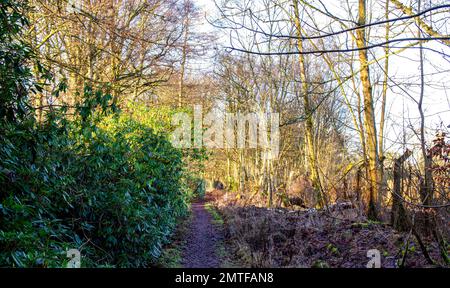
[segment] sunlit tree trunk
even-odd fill
[[[375,122],[374,107],[368,62],[367,50],[363,49],[366,45],[365,36],[365,29],[361,28],[356,31],[356,44],[359,49],[359,59],[361,68],[360,73],[364,103],[364,124],[366,136],[366,144],[368,161],[366,169],[368,170],[368,191],[369,195],[368,214],[369,219],[377,220],[379,217],[378,206],[377,208],[379,186],[378,169],[378,159],[377,138]],[[359,0],[358,19],[358,25],[366,25],[366,0]]]
[[[432,37],[445,37],[445,35],[440,34],[424,21],[419,17],[415,17],[414,19],[417,25],[427,34]],[[394,4],[396,8],[400,10],[405,14],[409,16],[411,16],[415,14],[412,8],[403,4],[403,3],[398,0],[390,0],[390,2]],[[450,41],[448,38],[446,39],[439,40],[441,41],[445,44],[450,46]]]
[[[381,106],[380,125],[378,143],[380,164],[379,162],[380,182],[380,186],[378,198],[378,205],[381,205],[382,197],[383,194],[386,189],[386,183],[384,175],[384,135],[385,121],[387,93],[389,74],[388,75],[389,63],[389,44],[386,44],[385,49],[384,47],[385,52],[384,73],[384,77],[382,89],[382,101]],[[389,40],[389,35],[390,25],[388,21],[385,27],[385,41],[388,42]],[[387,21],[389,18],[389,0],[386,0],[385,11],[385,17]]]
[[[323,207],[324,203],[317,164],[317,158],[314,141],[314,132],[313,109],[312,109],[308,93],[308,84],[306,75],[306,71],[304,55],[300,54],[303,52],[302,28],[301,26],[299,9],[297,0],[293,0],[294,14],[294,18],[297,35],[297,46],[299,53],[300,78],[302,85],[302,95],[306,119],[305,124],[306,150],[309,168],[310,178],[314,189],[317,194],[318,206]]]

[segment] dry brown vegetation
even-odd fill
[[[215,199],[214,204],[223,216],[226,234],[226,243],[236,262],[245,267],[345,267],[365,267],[368,262],[367,251],[371,249],[378,249],[381,254],[381,265],[386,268],[405,267],[430,267],[411,233],[395,231],[391,226],[383,223],[370,221],[356,208],[349,203],[344,202],[330,207],[330,211],[311,209],[304,209],[268,208],[251,205],[242,206],[242,200],[236,200],[233,193],[217,190],[211,192],[210,199]],[[439,246],[430,239],[424,239],[430,254],[435,259],[439,258]]]

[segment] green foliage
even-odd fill
[[[168,248],[164,249],[158,263],[161,267],[168,268],[182,268],[181,262],[182,260],[182,256],[181,249],[177,248]]]
[[[339,249],[331,243],[329,243],[326,247],[328,248],[326,249],[332,253],[332,254],[339,255]]]
[[[357,227],[365,228],[366,229],[376,225],[382,224],[382,223],[378,221],[368,220],[366,222],[362,222],[352,223],[352,226]]]
[[[192,193],[192,198],[194,198],[203,199],[206,193],[206,183],[205,181],[199,174],[195,173],[190,173],[186,179],[186,183]]]
[[[179,108],[175,109],[167,106],[159,106],[156,108],[149,108],[145,106],[134,103],[130,103],[126,108],[130,113],[131,117],[137,121],[153,129],[155,133],[163,133],[167,135],[172,132],[176,128],[172,125],[171,121],[175,113],[179,113],[181,112],[190,114],[194,113],[191,108]],[[192,193],[192,197],[203,198],[206,192],[206,183],[203,177],[204,171],[204,161],[208,158],[208,154],[205,148],[182,149],[184,162],[189,172],[185,176],[184,180],[189,189]]]
[[[172,147],[168,139],[171,115],[175,112],[169,108],[154,110],[134,105],[132,111],[119,111],[112,100],[111,95],[103,93],[104,89],[94,89],[88,84],[76,99],[81,99],[69,113],[67,107],[53,108],[44,115],[42,122],[37,122],[34,117],[35,111],[29,100],[29,93],[41,90],[41,84],[34,83],[29,67],[34,61],[33,54],[25,43],[20,40],[21,32],[28,23],[22,15],[26,6],[21,2],[2,0],[0,4],[0,250],[0,266],[15,267],[64,267],[68,261],[66,251],[74,248],[80,250],[82,267],[140,267],[152,265],[160,255],[162,245],[167,242],[176,224],[177,218],[185,215],[192,192],[188,188],[188,180],[195,176],[187,173],[187,166],[201,167],[194,171],[201,171],[202,153],[178,150]],[[33,63],[41,79],[52,80],[47,70],[38,63]],[[66,85],[63,78],[56,91],[52,92],[54,97],[65,91]]]
[[[322,260],[317,260],[312,264],[311,268],[330,268],[329,264],[326,261]]]
[[[197,182],[197,187],[195,191],[194,190],[194,195],[195,195],[200,198],[203,199],[206,193],[206,181],[203,179],[198,179]]]
[[[162,245],[166,242],[176,223],[176,219],[186,213],[189,194],[184,181],[184,165],[182,159],[182,152],[173,148],[164,133],[155,134],[153,129],[124,113],[115,113],[105,116],[108,105],[92,105],[89,110],[84,102],[79,108],[79,118],[69,121],[57,113],[51,114],[43,125],[35,127],[32,134],[19,131],[17,125],[6,126],[6,130],[1,139],[0,155],[4,164],[0,185],[7,190],[2,191],[2,198],[0,230],[0,242],[3,247],[0,259],[0,266],[34,266],[38,265],[54,267],[64,265],[66,249],[75,248],[81,251],[82,261],[86,266],[113,265],[124,267],[148,266],[160,255]],[[110,97],[86,87],[84,99],[96,99],[101,103]],[[33,149],[24,149],[32,139]]]
[[[32,87],[30,70],[26,64],[32,57],[32,53],[30,47],[21,40],[22,28],[27,24],[27,20],[23,15],[23,10],[27,8],[24,1],[8,1],[4,0],[0,2],[0,99],[0,121],[4,121],[15,122],[23,118],[29,111],[28,102],[28,89]]]
[[[229,191],[236,192],[239,190],[239,184],[238,180],[232,177],[228,177],[227,183],[228,187],[227,188]]]

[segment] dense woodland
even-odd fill
[[[67,267],[69,249],[80,250],[82,267],[197,267],[201,265],[243,267],[366,267],[368,249],[381,250],[383,267],[433,267],[449,265],[450,142],[448,138],[450,107],[448,80],[450,76],[450,4],[443,0],[345,0],[331,1],[309,0],[77,0],[0,0],[0,267]],[[205,147],[177,148],[171,141],[177,113],[195,114],[194,105],[201,105],[204,112],[213,111],[219,120],[226,113],[279,113],[279,152],[277,157],[267,157],[267,147]],[[202,225],[212,224],[219,235],[203,235]],[[187,238],[196,233],[194,240],[209,247],[192,247]]]

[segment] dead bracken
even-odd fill
[[[368,262],[367,251],[371,249],[379,249],[381,256],[381,267],[388,268],[395,268],[400,266],[406,252],[405,267],[429,267],[413,237],[407,233],[401,233],[394,230],[391,226],[378,222],[369,221],[363,216],[359,216],[355,208],[345,209],[332,209],[331,213],[321,210],[291,210],[283,208],[271,209],[253,206],[241,206],[224,201],[219,192],[213,192],[216,198],[214,203],[223,216],[225,225],[225,240],[234,256],[242,267],[314,267],[321,268],[332,267],[355,268],[365,268]],[[439,258],[439,250],[437,244],[430,241],[429,246],[432,257]]]

